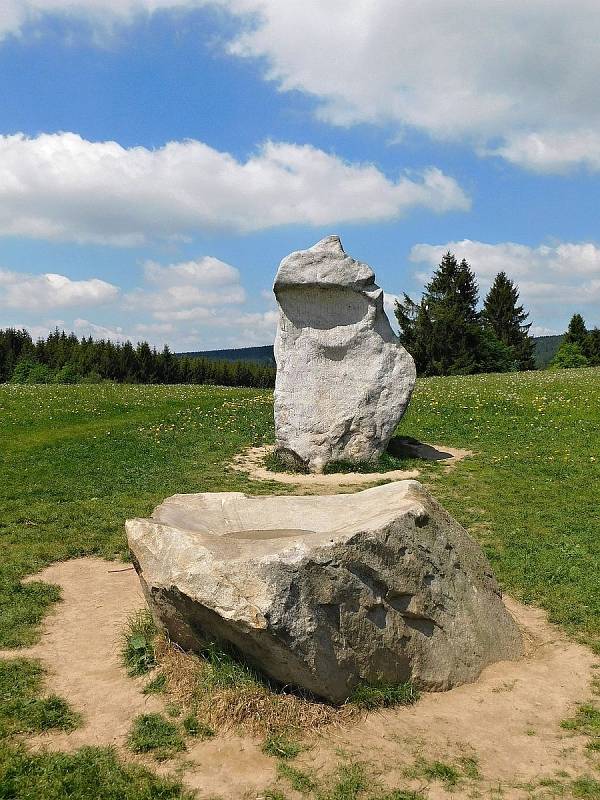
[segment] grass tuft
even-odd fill
[[[295,758],[302,750],[302,746],[285,735],[280,733],[271,733],[264,741],[262,747],[262,752],[268,755],[278,758],[288,760]]]
[[[190,736],[204,740],[212,738],[215,736],[215,731],[210,726],[198,719],[198,717],[194,714],[189,714],[183,721],[183,727],[186,733]]]
[[[287,800],[286,795],[282,792],[276,789],[267,789],[264,793],[264,800]]]
[[[9,660],[0,660],[0,734],[7,737],[9,734],[42,732],[54,729],[69,731],[77,727],[81,720],[80,715],[72,711],[66,701],[55,695],[44,697],[39,696],[42,689],[43,669],[38,662],[17,658]]]
[[[8,648],[28,646],[33,644],[39,639],[39,631],[38,626],[49,607],[60,600],[61,593],[58,586],[36,581],[29,582],[24,584],[19,581],[0,580],[0,648]]]
[[[581,798],[584,800],[600,800],[600,781],[587,777],[583,777],[574,781],[571,786],[571,793],[574,798]]]
[[[148,673],[156,664],[154,641],[158,632],[151,613],[145,609],[137,612],[130,617],[122,636],[123,641],[121,653],[123,664],[130,676],[139,676]]]
[[[576,731],[589,736],[600,736],[600,710],[591,704],[586,704],[580,706],[575,717],[561,721],[561,727],[566,730]]]
[[[309,470],[307,466],[298,460],[287,459],[277,452],[270,452],[265,457],[263,464],[266,470],[277,473],[308,474]]]
[[[319,793],[319,800],[356,800],[367,788],[368,784],[364,766],[358,763],[353,763],[340,766],[337,771],[334,782],[331,788],[323,793]]]
[[[288,781],[292,789],[303,794],[307,794],[316,789],[316,783],[307,772],[295,768],[284,762],[280,761],[277,766],[278,776]]]
[[[159,760],[165,760],[172,757],[177,753],[185,750],[185,743],[176,725],[172,723],[158,713],[139,715],[134,721],[132,729],[128,738],[128,746],[135,753],[151,753]]]
[[[400,705],[411,705],[418,701],[420,693],[410,682],[395,684],[382,681],[370,683],[360,683],[353,691],[348,702],[362,709],[369,710]]]
[[[159,694],[165,691],[167,679],[165,674],[161,672],[154,678],[147,683],[144,687],[142,691],[144,695],[153,694]]]
[[[458,768],[450,764],[437,760],[429,761],[420,757],[416,762],[413,768],[410,768],[405,771],[406,776],[412,778],[419,778],[431,781],[439,781],[443,783],[446,788],[453,788],[458,784],[461,778],[461,774]]]
[[[192,795],[184,791],[180,783],[171,779],[160,778],[140,766],[121,762],[111,748],[84,747],[73,753],[28,752],[24,748],[12,746],[5,742],[0,744],[0,797],[22,800],[94,800],[100,799],[105,800],[193,800]]]

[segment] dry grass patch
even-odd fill
[[[217,648],[208,648],[206,657],[200,657],[183,651],[160,635],[155,641],[155,652],[157,661],[167,678],[165,690],[166,696],[187,710],[192,710],[203,720],[216,729],[240,728],[254,735],[266,735],[283,731],[311,731],[331,725],[341,725],[359,717],[361,712],[351,705],[334,707],[309,697],[277,690],[250,668],[234,660]]]

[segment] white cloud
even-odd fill
[[[127,332],[119,325],[113,326],[98,324],[82,318],[76,318],[70,329],[80,337],[87,337],[91,336],[95,339],[106,339],[118,342],[130,341],[136,343],[141,337],[133,335]]]
[[[50,14],[87,21],[101,30],[133,21],[137,15],[162,11],[186,11],[209,5],[226,9],[239,20],[242,31],[224,46],[237,57],[257,59],[266,77],[283,91],[298,90],[317,98],[319,117],[337,125],[368,123],[391,125],[400,133],[407,127],[422,130],[434,137],[467,140],[486,153],[499,141],[492,151],[524,167],[546,171],[562,171],[579,163],[599,170],[597,131],[600,123],[600,105],[597,101],[597,77],[600,72],[600,5],[597,0],[501,0],[420,0],[416,2],[346,0],[115,0],[5,0],[0,11],[0,35],[25,31],[25,26]],[[568,142],[569,156],[553,151],[560,141]]]
[[[540,173],[566,173],[578,166],[586,167],[591,171],[600,171],[600,132],[589,130],[575,130],[561,133],[553,132],[531,133],[511,135],[501,146],[481,150],[482,154],[499,156],[508,161]]]
[[[13,33],[19,33],[27,25],[37,25],[45,16],[54,15],[73,20],[86,21],[102,29],[109,29],[116,24],[130,23],[136,16],[162,10],[173,10],[197,7],[206,4],[200,0],[4,0],[0,9],[0,37]]]
[[[263,345],[274,341],[279,314],[278,310],[267,310],[269,311],[254,313],[244,313],[238,318],[232,321],[234,329],[237,328],[234,335],[230,340],[233,346],[238,346],[243,347],[257,345]]]
[[[551,328],[543,326],[536,325],[532,325],[529,331],[530,335],[535,337],[556,335],[560,334],[565,332],[555,328]]]
[[[28,311],[34,311],[73,306],[97,305],[114,301],[118,295],[118,287],[99,279],[72,280],[65,276],[52,273],[33,275],[0,269],[0,307]]]
[[[155,237],[184,237],[201,230],[222,229],[245,232],[289,224],[326,225],[345,222],[363,222],[396,218],[417,205],[439,212],[469,208],[469,200],[454,180],[433,167],[422,174],[391,181],[373,165],[349,163],[314,147],[268,142],[243,163],[198,141],[171,142],[154,151],[143,147],[124,148],[115,142],[90,142],[71,132],[28,138],[21,134],[0,137],[0,235],[18,235],[49,239],[133,245]]]
[[[567,318],[582,306],[593,306],[588,311],[590,324],[600,324],[596,308],[600,299],[600,247],[593,243],[563,243],[533,247],[510,242],[494,244],[468,240],[456,242],[447,242],[441,245],[417,244],[411,250],[409,258],[414,264],[425,265],[430,269],[425,273],[419,271],[418,278],[424,283],[430,278],[430,271],[437,266],[445,252],[450,251],[459,259],[465,258],[478,277],[482,292],[486,292],[497,273],[503,271],[519,285],[521,297],[538,323],[545,319],[555,323],[557,315]]]
[[[240,279],[240,272],[234,267],[213,257],[207,256],[198,259],[169,265],[165,267],[154,261],[147,261],[144,265],[144,273],[146,280],[156,284],[169,286],[176,280],[186,284],[197,282],[204,286],[220,286],[238,284]]]
[[[218,316],[214,308],[235,304],[243,304],[246,299],[246,293],[240,282],[240,274],[237,269],[213,257],[204,257],[196,260],[163,266],[153,261],[148,261],[144,266],[144,277],[150,288],[140,286],[127,294],[124,299],[125,308],[132,311],[149,310],[155,319],[164,321],[173,320],[210,319]]]
[[[319,116],[337,125],[360,123],[391,124],[400,132],[407,126],[422,130],[434,137],[467,140],[480,147],[498,137],[502,142],[496,152],[526,167],[547,171],[562,170],[579,162],[598,170],[598,137],[584,132],[598,130],[600,107],[597,101],[597,76],[600,71],[600,4],[595,0],[572,0],[565,2],[506,0],[420,0],[414,3],[383,0],[371,4],[362,0],[285,0],[230,0],[224,4],[237,12],[254,11],[258,21],[230,43],[230,51],[240,56],[265,59],[267,76],[283,90],[301,90],[319,99]],[[569,140],[568,164],[550,155],[554,142]],[[547,154],[542,159],[534,144],[537,136]]]

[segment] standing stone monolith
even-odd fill
[[[383,308],[383,290],[376,285],[374,272],[369,266],[346,255],[338,236],[331,235],[307,250],[292,253],[281,262],[275,279],[274,288],[280,311],[275,347],[277,370],[275,393],[275,422],[277,450],[287,460],[305,465],[313,472],[321,472],[329,461],[372,461],[383,453],[410,400],[416,377],[414,361],[393,331]]]

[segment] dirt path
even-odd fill
[[[443,693],[425,695],[416,706],[374,713],[348,727],[331,729],[309,740],[310,748],[297,762],[326,773],[339,762],[339,749],[379,768],[383,784],[407,785],[402,769],[413,764],[417,756],[451,762],[463,756],[476,756],[482,777],[476,788],[486,797],[501,783],[506,800],[531,796],[514,785],[555,776],[560,769],[573,778],[594,770],[585,750],[585,738],[560,729],[560,721],[591,697],[590,684],[596,661],[591,651],[567,640],[557,628],[548,624],[542,611],[506,601],[526,634],[528,655],[518,662],[506,662],[487,668],[478,682]],[[128,614],[144,605],[136,573],[116,563],[90,558],[57,563],[34,577],[61,586],[63,599],[46,618],[40,643],[28,649],[1,652],[2,657],[29,656],[41,659],[48,671],[47,688],[66,698],[85,717],[82,727],[69,734],[60,733],[35,737],[31,745],[69,751],[85,744],[114,745],[125,754],[124,743],[133,718],[141,712],[161,710],[161,698],[140,694],[144,681],[129,679],[119,663],[119,635]],[[257,740],[224,734],[208,742],[191,743],[183,759],[160,766],[161,773],[181,769],[184,782],[204,797],[219,796],[225,799],[251,797],[274,783],[275,761],[261,753]],[[424,791],[433,800],[449,796],[438,782]],[[413,787],[423,787],[423,781],[416,780]]]
[[[269,481],[299,487],[311,493],[318,494],[338,489],[345,489],[352,486],[363,486],[383,481],[396,481],[416,478],[421,474],[418,469],[363,473],[356,472],[323,474],[307,474],[287,472],[275,472],[267,469],[264,465],[266,456],[274,451],[274,446],[265,445],[260,447],[252,447],[237,455],[228,467],[246,473],[252,480]],[[444,464],[446,470],[452,468],[460,461],[469,456],[473,455],[472,451],[439,445],[430,445],[414,440],[397,439],[395,445],[405,456],[426,461],[438,461]]]

